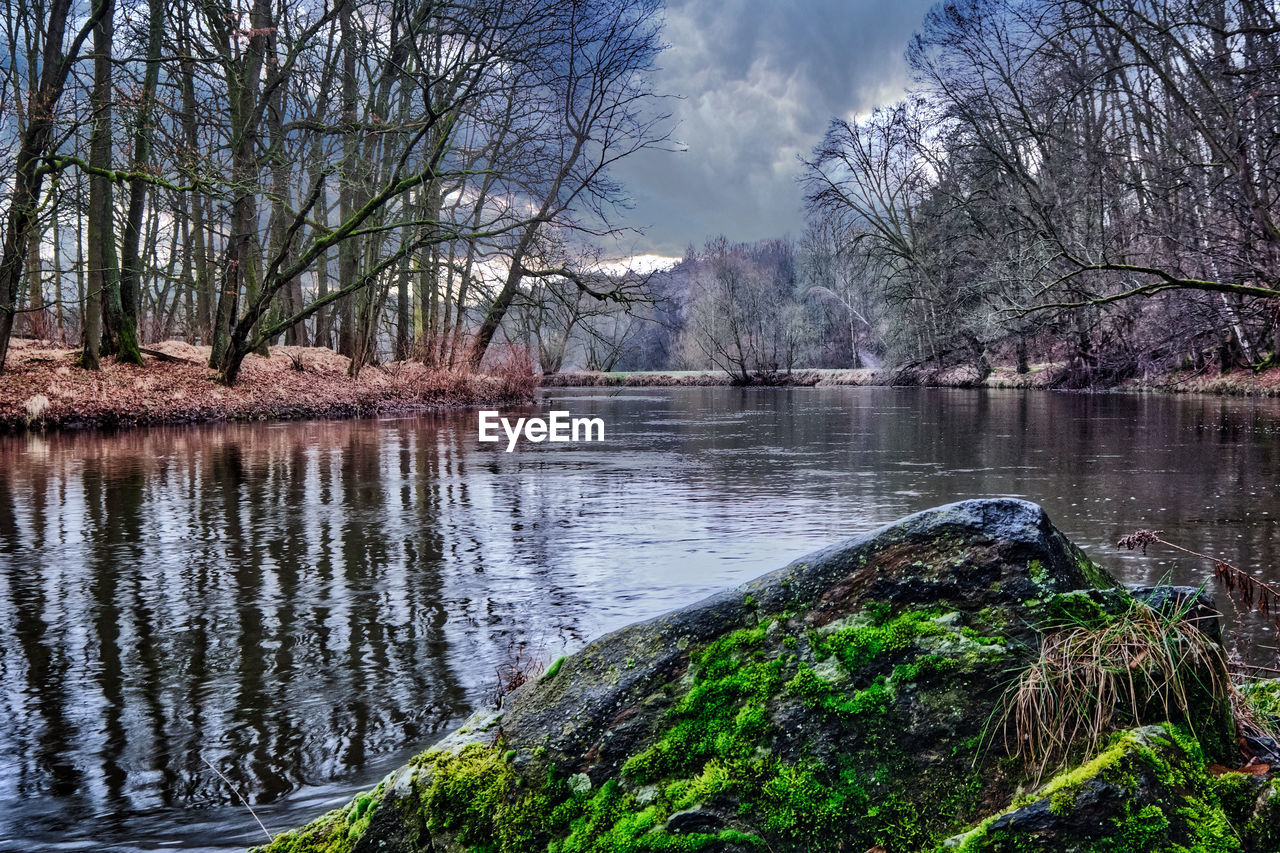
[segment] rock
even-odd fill
[[[1178,614],[1191,621],[1212,639],[1216,641],[1221,641],[1221,624],[1219,620],[1220,614],[1216,608],[1212,597],[1202,589],[1193,586],[1133,586],[1128,590],[1134,598],[1144,602],[1156,610],[1166,615]]]
[[[698,808],[691,808],[674,814],[668,818],[664,827],[670,832],[678,834],[699,833],[715,833],[724,827],[727,822],[724,816],[713,812]]]
[[[873,533],[812,554],[766,576],[678,611],[611,633],[558,662],[507,698],[500,713],[481,715],[350,805],[272,843],[271,853],[483,850],[507,853],[653,850],[894,851],[931,849],[970,826],[958,846],[986,839],[1066,839],[1087,849],[1134,809],[1168,806],[1168,839],[1188,838],[1199,820],[1178,813],[1193,796],[1206,804],[1205,821],[1217,820],[1201,754],[1192,755],[1167,729],[1142,729],[1121,739],[1105,768],[1088,763],[1072,778],[1070,808],[1062,810],[1068,783],[1009,807],[1032,774],[1004,751],[999,722],[1003,695],[1014,674],[1035,659],[1042,629],[1064,620],[1104,620],[1133,606],[1133,597],[1056,531],[1039,506],[1002,498],[958,503],[915,515]],[[1181,769],[1187,784],[1144,775],[1149,754]],[[1188,599],[1182,590],[1143,590],[1156,609]],[[1222,726],[1213,716],[1197,732]]]

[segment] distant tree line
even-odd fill
[[[581,302],[579,325],[594,323],[595,306],[627,303],[633,278],[598,274],[596,242],[615,233],[611,212],[624,195],[609,170],[620,158],[665,141],[667,124],[648,77],[661,47],[659,0],[21,0],[0,12],[7,57],[0,101],[0,369],[14,334],[80,344],[82,366],[95,369],[105,353],[140,364],[143,342],[178,337],[212,346],[211,366],[233,384],[247,355],[274,343],[329,346],[350,357],[353,372],[383,354],[449,368],[477,367],[512,314],[554,313],[562,303]]]
[[[640,319],[616,365],[621,369],[643,370],[666,369],[722,370],[742,384],[775,379],[799,367],[879,367],[885,351],[883,332],[884,302],[867,282],[868,271],[862,258],[845,250],[832,233],[814,224],[798,243],[788,238],[736,244],[719,235],[699,249],[690,247],[678,263],[649,277],[644,302],[631,308],[631,315]]]
[[[997,355],[1027,370],[1030,360],[1057,361],[1063,384],[1105,384],[1151,369],[1222,367],[1276,362],[1280,344],[1280,6],[1251,0],[946,0],[931,11],[907,51],[915,82],[913,94],[858,121],[835,119],[807,164],[805,179],[810,220],[833,252],[857,269],[854,303],[880,305],[879,328],[889,359],[900,365],[974,365],[985,371]]]

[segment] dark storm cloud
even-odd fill
[[[669,0],[664,37],[671,48],[662,55],[657,89],[685,98],[667,103],[679,123],[674,136],[689,149],[682,153],[646,151],[619,165],[617,172],[636,202],[626,221],[648,231],[629,248],[672,256],[718,232],[736,241],[799,233],[803,226],[797,155],[807,155],[834,115],[852,117],[900,96],[906,83],[905,44],[934,0],[862,1],[855,0]]]

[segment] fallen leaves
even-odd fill
[[[238,385],[229,389],[216,383],[216,372],[206,367],[210,349],[172,340],[151,348],[169,358],[147,356],[144,368],[104,359],[100,371],[83,370],[74,365],[78,352],[25,341],[13,341],[5,372],[0,375],[0,431],[16,431],[32,427],[65,427],[124,426],[213,421],[350,417],[385,413],[531,400],[537,378],[519,371],[499,370],[490,375],[473,375],[434,369],[411,361],[364,369],[357,380],[347,376],[349,360],[325,348],[273,347],[270,357],[248,356]],[[39,407],[30,402],[42,397]]]
[[[1239,768],[1230,768],[1217,764],[1211,764],[1206,767],[1207,771],[1213,776],[1218,777],[1229,773],[1242,774],[1254,776],[1260,776],[1265,775],[1270,772],[1271,766],[1267,764],[1257,763],[1259,764],[1247,764]]]

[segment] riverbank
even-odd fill
[[[1056,387],[1060,364],[1033,365],[1029,373],[1020,374],[1012,367],[996,367],[984,379],[973,367],[963,366],[941,371],[906,371],[878,369],[803,369],[781,374],[755,384],[780,387],[817,387],[840,386],[881,387],[909,386],[964,388],[1048,389]],[[1167,393],[1200,393],[1230,396],[1261,397],[1280,397],[1280,367],[1260,372],[1240,368],[1224,374],[1214,371],[1191,372],[1185,371],[1128,380],[1114,386],[1089,390]],[[724,371],[660,371],[604,372],[573,371],[540,376],[541,387],[720,387],[738,384]]]
[[[349,359],[324,348],[274,347],[269,357],[248,356],[239,385],[225,388],[207,366],[209,348],[171,340],[149,348],[143,368],[104,360],[101,371],[84,371],[75,365],[79,351],[15,340],[5,372],[0,375],[0,433],[27,429],[104,428],[210,422],[361,417],[386,413],[530,402],[536,387],[716,387],[736,384],[722,371],[567,372],[536,377],[514,368],[479,377],[432,369],[414,362],[395,362],[366,368],[356,380],[348,376]],[[879,369],[803,369],[758,384],[785,387],[859,386],[864,387],[915,386],[966,388],[1047,389],[1055,387],[1060,365],[1044,364],[1020,375],[1010,366],[997,367],[984,379],[971,367],[912,373]],[[1127,381],[1107,390],[1152,393],[1192,393],[1252,397],[1280,397],[1280,367],[1266,371],[1184,372]]]
[[[208,422],[357,417],[386,413],[527,402],[532,399],[537,378],[516,370],[503,370],[494,375],[466,375],[432,369],[414,362],[397,362],[365,368],[356,380],[347,375],[350,360],[325,348],[273,347],[269,358],[249,355],[237,386],[222,386],[207,365],[210,349],[172,341],[152,346],[142,368],[105,359],[99,372],[80,369],[74,364],[79,351],[14,341],[5,372],[0,375],[0,432],[56,428],[117,427]]]

